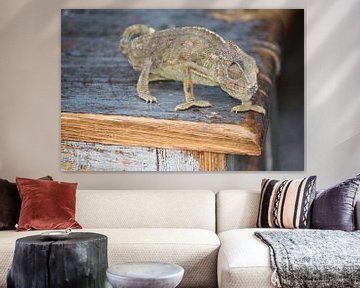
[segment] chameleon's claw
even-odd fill
[[[200,107],[202,108],[207,107],[211,107],[211,104],[207,101],[192,101],[188,102],[185,102],[180,104],[175,107],[175,111],[181,111],[186,110],[192,107]]]
[[[262,107],[258,105],[254,105],[245,103],[245,104],[238,105],[233,107],[231,110],[231,112],[237,113],[239,112],[254,111],[264,115],[266,114],[266,110]]]
[[[140,98],[144,100],[146,103],[157,103],[157,101],[156,97],[155,97],[151,95],[142,95]]]

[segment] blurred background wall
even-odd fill
[[[360,97],[359,88],[360,60],[360,2],[356,0],[299,0],[190,1],[171,1],[164,6],[163,1],[137,1],[71,0],[73,1],[20,0],[1,2],[0,7],[0,177],[14,180],[15,176],[36,177],[51,175],[58,180],[79,182],[79,188],[84,189],[199,188],[215,190],[232,188],[259,189],[262,177],[271,177],[279,179],[301,177],[308,175],[318,175],[318,187],[325,187],[331,185],[344,178],[353,176],[360,173]],[[305,8],[305,172],[238,172],[216,173],[129,173],[71,173],[60,172],[60,8]]]

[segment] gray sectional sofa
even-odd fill
[[[179,287],[218,287],[222,288],[251,287],[273,287],[270,280],[272,271],[270,267],[269,248],[253,236],[253,232],[260,229],[255,228],[260,194],[256,192],[237,190],[228,190],[217,193],[207,190],[82,190],[77,190],[77,197],[76,218],[84,229],[78,231],[87,231],[100,233],[108,236],[108,255],[109,265],[122,262],[145,261],[162,261],[175,263],[181,265],[185,270],[184,278]],[[6,287],[6,277],[7,269],[11,265],[16,239],[22,237],[41,233],[45,231],[29,231],[25,232],[7,231],[0,231],[0,287]],[[359,205],[357,205],[359,219],[360,213]]]

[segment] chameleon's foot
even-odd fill
[[[152,96],[152,95],[147,94],[145,95],[140,95],[139,97],[142,99],[147,103],[156,103],[157,101],[156,97]]]
[[[175,107],[175,111],[181,111],[186,110],[192,107],[203,107],[201,108],[207,107],[211,107],[211,104],[207,101],[192,101],[188,102],[185,102],[180,104]]]
[[[250,103],[243,103],[243,104],[235,106],[231,109],[231,112],[237,113],[239,112],[254,111],[264,115],[266,114],[266,110],[261,106],[257,105],[253,105]]]

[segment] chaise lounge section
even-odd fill
[[[271,269],[269,247],[253,235],[255,231],[270,230],[276,230],[267,228],[255,228],[256,224],[260,198],[260,193],[256,191],[234,190],[224,190],[217,193],[217,232],[221,243],[221,247],[219,251],[217,271],[218,271],[218,288],[254,287],[271,288],[275,287],[271,282],[273,270]],[[357,202],[356,210],[357,220],[357,229],[359,229],[360,219],[360,202]]]

